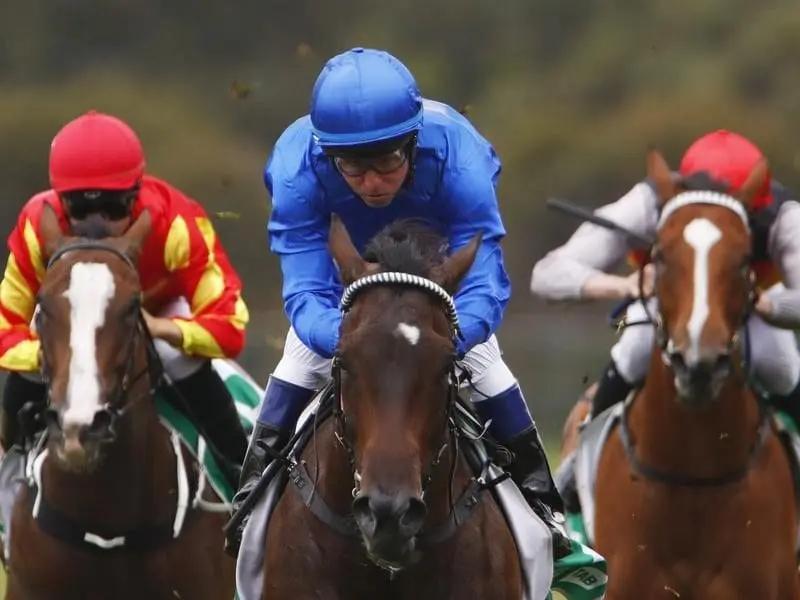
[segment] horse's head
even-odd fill
[[[339,267],[342,281],[347,286],[342,301],[344,316],[336,361],[339,379],[344,443],[351,450],[355,481],[353,511],[369,554],[377,564],[398,568],[410,563],[414,554],[415,535],[421,530],[427,511],[424,495],[431,473],[445,449],[448,438],[447,418],[456,392],[454,387],[455,340],[458,324],[451,296],[470,268],[480,243],[481,235],[448,258],[445,241],[432,231],[411,222],[396,222],[374,237],[363,258],[353,245],[342,223],[334,217],[330,239],[331,252]]]
[[[714,401],[734,367],[739,331],[749,315],[752,306],[754,290],[750,264],[751,240],[747,210],[749,205],[763,187],[768,173],[766,161],[755,167],[744,184],[734,192],[729,192],[724,183],[715,182],[702,173],[679,182],[674,181],[665,159],[654,149],[648,155],[648,174],[656,189],[662,206],[652,258],[657,269],[656,293],[660,312],[659,336],[664,358],[673,369],[679,398],[688,405],[701,406]]]
[[[102,445],[115,439],[115,421],[127,408],[129,390],[147,367],[146,356],[142,354],[143,324],[141,313],[141,289],[136,265],[142,244],[150,229],[150,216],[145,212],[122,237],[109,237],[102,223],[89,220],[76,226],[75,237],[63,235],[54,212],[47,206],[41,218],[40,230],[49,262],[38,295],[37,333],[41,341],[42,369],[48,388],[49,405],[45,414],[52,450],[62,466],[73,471],[93,470],[100,458]]]

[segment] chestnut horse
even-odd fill
[[[600,454],[595,481],[594,548],[608,560],[609,578],[606,596],[609,600],[638,600],[643,598],[799,600],[800,596],[795,558],[796,512],[790,463],[773,422],[749,386],[738,335],[753,306],[753,286],[749,264],[751,241],[746,209],[767,176],[766,161],[755,168],[736,197],[713,191],[685,191],[672,179],[668,165],[657,151],[648,155],[648,174],[655,186],[662,206],[652,258],[657,268],[656,299],[656,340],[644,386],[628,403]],[[577,429],[590,409],[591,387],[571,412],[565,429],[562,451],[570,452],[577,441]]]
[[[263,598],[271,600],[460,600],[473,597],[488,600],[520,600],[523,596],[523,580],[515,541],[494,498],[478,484],[464,455],[468,446],[450,420],[456,403],[455,340],[458,324],[451,296],[471,266],[480,243],[480,235],[448,258],[438,235],[413,223],[397,222],[374,239],[365,261],[357,251],[340,221],[334,217],[329,244],[346,290],[342,300],[343,316],[340,344],[333,368],[335,402],[333,416],[320,425],[289,475],[294,480],[278,502],[267,529]]]
[[[13,510],[6,600],[131,600],[154,599],[231,600],[235,594],[234,561],[224,554],[222,529],[226,516],[179,506],[197,475],[197,464],[161,424],[155,401],[155,387],[161,382],[159,361],[141,313],[141,288],[136,266],[141,246],[150,229],[150,216],[145,212],[121,238],[106,238],[102,227],[87,228],[87,238],[64,238],[53,211],[45,208],[40,229],[49,262],[39,292],[38,334],[41,339],[43,374],[48,387],[47,429],[43,451],[31,466],[37,486],[20,488]],[[219,501],[207,489],[205,499]],[[185,465],[181,481],[179,465]]]

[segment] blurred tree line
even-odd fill
[[[544,210],[544,198],[556,194],[593,206],[615,199],[643,175],[645,146],[656,143],[674,164],[690,140],[709,129],[729,128],[750,136],[764,148],[779,179],[800,188],[793,128],[800,103],[800,86],[794,72],[800,47],[800,5],[786,0],[711,0],[559,2],[552,0],[413,0],[392,4],[352,0],[335,3],[277,0],[271,2],[190,0],[30,0],[0,3],[0,184],[4,201],[0,208],[0,222],[8,233],[23,201],[46,185],[49,142],[62,124],[89,108],[111,112],[129,121],[139,132],[147,149],[150,172],[167,178],[203,202],[210,212],[236,213],[238,218],[219,218],[216,226],[244,279],[246,298],[254,314],[269,314],[278,341],[286,323],[274,324],[280,305],[280,277],[276,261],[269,255],[264,227],[270,206],[260,176],[271,145],[286,125],[306,112],[314,79],[327,58],[352,46],[384,47],[404,60],[416,75],[424,94],[465,109],[478,128],[495,143],[505,167],[499,190],[509,235],[504,246],[515,289],[511,313],[551,313],[529,296],[528,282],[532,265],[545,251],[562,242],[577,223]],[[584,321],[569,320],[563,326],[578,328],[571,334],[533,321],[524,333],[505,331],[521,363],[531,351],[542,360],[579,360],[599,366],[611,338],[604,335],[590,343]],[[535,354],[557,334],[560,357]],[[569,389],[570,396],[582,386],[580,380]]]

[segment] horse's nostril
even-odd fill
[[[353,501],[352,506],[353,513],[363,532],[368,535],[373,534],[376,530],[396,531],[406,537],[411,537],[420,531],[427,514],[427,508],[424,502],[415,496],[402,493],[392,495],[376,493],[374,494],[361,494]]]
[[[88,431],[89,436],[100,439],[109,439],[113,438],[114,432],[113,433],[114,416],[112,412],[107,409],[103,409],[96,412]]]
[[[413,496],[409,501],[406,509],[400,518],[400,527],[403,532],[410,536],[417,534],[421,530],[427,515],[427,508],[425,502]]]

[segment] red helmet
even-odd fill
[[[66,124],[52,140],[49,163],[49,174],[51,186],[58,194],[74,190],[123,190],[133,188],[144,174],[145,159],[141,143],[135,132],[126,124],[118,118],[94,111],[90,111]]]
[[[760,149],[750,141],[741,135],[724,130],[719,130],[700,137],[688,149],[680,162],[680,175],[686,176],[699,172],[707,172],[710,177],[728,185],[731,192],[736,192],[746,181],[752,170],[765,158]],[[770,177],[768,173],[765,183],[753,203],[755,209],[771,202]]]

